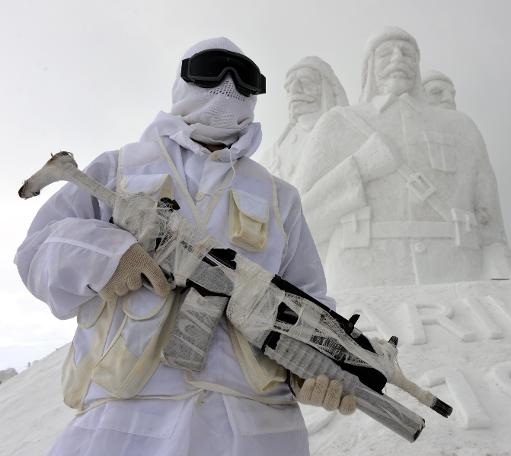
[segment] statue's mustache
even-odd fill
[[[311,102],[315,101],[315,98],[312,96],[304,94],[297,94],[299,95],[294,95],[289,98],[289,104],[291,104],[295,102]]]
[[[411,79],[415,74],[414,68],[408,64],[404,62],[399,62],[397,63],[391,63],[381,71],[380,76],[384,78],[387,77],[393,73],[398,72],[403,72],[407,77]]]

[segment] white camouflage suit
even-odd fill
[[[193,221],[195,213],[203,217],[214,195],[219,197],[206,226],[210,234],[270,271],[279,275],[330,306],[334,303],[325,296],[326,286],[323,270],[312,238],[302,213],[300,199],[295,188],[278,179],[274,180],[279,213],[277,217],[272,196],[272,176],[249,157],[257,148],[261,139],[260,125],[251,122],[241,131],[239,139],[219,154],[211,154],[205,147],[190,139],[191,128],[178,116],[161,112],[154,123],[147,129],[142,142],[130,146],[130,151],[137,154],[127,177],[143,188],[148,188],[165,174],[183,180],[186,190],[175,186],[174,198],[178,201],[183,215]],[[235,455],[254,456],[264,454],[309,455],[307,432],[297,404],[274,406],[229,394],[196,389],[186,381],[184,371],[160,365],[137,396],[159,396],[155,399],[109,400],[76,417],[59,438],[50,452],[50,456],[93,455]],[[35,296],[48,304],[53,314],[60,319],[74,318],[82,309],[92,309],[101,301],[97,293],[110,279],[124,253],[136,240],[131,234],[110,223],[111,209],[69,183],[55,194],[38,212],[15,258],[20,274],[27,287]],[[250,208],[254,202],[267,214],[269,227],[267,247],[261,252],[250,252],[230,244],[227,229],[229,192],[235,189],[246,207]],[[254,396],[235,357],[223,318],[215,333],[204,370],[192,378],[229,388],[246,396]],[[103,153],[86,168],[87,174],[115,191],[119,152]],[[145,288],[128,294],[133,309],[149,308],[159,298]],[[87,329],[79,327],[73,342],[76,358],[89,344]],[[87,392],[83,406],[110,395],[93,381]],[[105,350],[125,317],[123,309],[117,306],[108,335]],[[148,161],[147,151],[153,146],[160,135],[166,153]],[[288,385],[281,383],[268,396],[292,401]],[[191,392],[199,392],[186,399],[164,400]],[[169,165],[170,157],[180,177],[173,176]]]

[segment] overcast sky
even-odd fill
[[[12,365],[19,367],[68,341],[73,333],[74,322],[61,322],[52,317],[45,305],[31,297],[19,280],[11,260],[36,210],[57,187],[50,187],[38,198],[28,201],[18,200],[16,191],[22,181],[42,165],[51,153],[62,149],[73,151],[80,166],[84,166],[98,154],[136,140],[159,110],[169,110],[170,91],[180,56],[189,45],[204,38],[223,35],[235,41],[259,66],[267,79],[267,94],[259,98],[256,115],[263,127],[263,148],[269,147],[287,123],[287,108],[283,86],[286,70],[305,55],[317,55],[331,64],[343,84],[352,104],[358,100],[362,52],[366,38],[384,25],[397,25],[413,33],[421,49],[423,69],[438,69],[449,75],[456,85],[458,109],[472,117],[484,136],[497,177],[507,230],[511,229],[511,210],[508,196],[511,189],[511,63],[509,59],[511,3],[505,0],[428,0],[364,0],[208,1],[176,2],[172,1],[94,0],[0,0],[2,14],[0,18],[0,137],[3,178],[0,183],[3,215],[0,233],[3,245],[0,261],[0,369]]]

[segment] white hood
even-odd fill
[[[219,86],[211,88],[202,88],[181,79],[181,63],[180,61],[172,92],[172,105],[171,114],[181,117],[192,129],[190,135],[192,139],[208,144],[221,144],[230,145],[237,140],[241,131],[253,122],[254,110],[257,99],[255,95],[243,96],[237,91],[230,76],[227,76]],[[182,58],[186,59],[203,50],[218,48],[243,54],[242,50],[227,38],[220,37],[201,41],[187,50]]]

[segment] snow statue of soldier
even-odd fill
[[[422,77],[422,83],[427,101],[431,106],[436,106],[448,109],[456,109],[456,104],[455,100],[456,92],[454,85],[451,79],[442,72],[434,70],[428,70]]]
[[[307,146],[302,155],[300,174],[295,176],[294,182],[300,182],[304,209],[317,245],[329,241],[325,267],[328,281],[340,288],[379,285],[417,284],[461,281],[509,277],[509,252],[500,209],[496,181],[481,135],[471,119],[460,112],[432,107],[427,104],[422,85],[419,63],[420,53],[415,39],[403,29],[388,27],[368,40],[364,58],[360,104],[350,107],[336,107],[323,116],[310,134]]]
[[[300,159],[304,142],[320,117],[326,112],[335,106],[343,106],[348,105],[348,100],[344,89],[330,65],[317,56],[309,56],[303,58],[289,69],[286,75],[285,89],[287,94],[289,118],[289,122],[273,147],[266,151],[261,160],[268,165],[269,170],[281,178],[289,182],[293,182],[297,167],[300,166]],[[298,187],[300,191],[299,183],[294,183]]]
[[[342,393],[342,383],[321,376],[300,382],[295,378],[288,386],[284,369],[250,348],[247,341],[223,317],[216,328],[202,372],[193,373],[162,364],[160,356],[169,339],[170,303],[180,300],[204,299],[197,293],[171,290],[160,268],[130,233],[108,222],[114,213],[103,203],[72,185],[66,185],[40,209],[15,259],[24,283],[35,296],[46,302],[57,319],[78,318],[78,327],[64,366],[63,385],[65,403],[81,412],[70,424],[52,448],[50,455],[219,455],[309,455],[308,439],[304,421],[290,389],[292,382],[299,401],[350,414],[356,407],[353,396]],[[140,142],[98,156],[86,170],[89,175],[119,193],[139,192],[176,199],[183,216],[274,274],[278,274],[330,306],[335,303],[326,296],[325,278],[313,241],[303,217],[298,192],[249,158],[261,142],[261,126],[253,121],[257,95],[265,92],[265,79],[255,64],[232,42],[222,37],[199,42],[184,53],[172,91],[173,105],[170,113],[161,112],[145,131]],[[254,230],[232,231],[228,219],[241,220]],[[152,285],[154,292],[142,286],[144,276]]]

